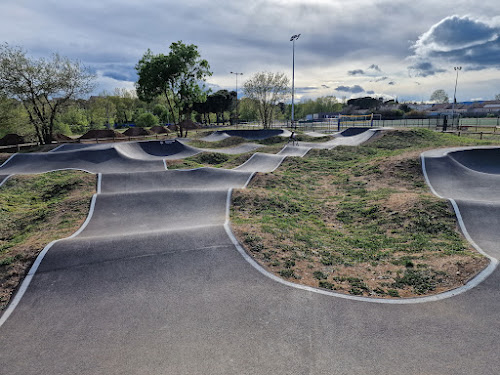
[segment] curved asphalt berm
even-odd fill
[[[497,259],[500,257],[500,148],[482,147],[484,148],[459,148],[435,150],[423,153],[422,157],[424,161],[429,183],[437,195],[452,200],[458,210],[457,214],[461,215],[467,231],[477,245],[487,254]]]
[[[201,139],[204,141],[213,142],[220,141],[227,138],[232,137],[239,137],[243,138],[247,140],[260,140],[269,138],[274,136],[289,137],[291,133],[287,130],[281,129],[258,129],[254,130],[229,130],[217,131],[210,135]]]
[[[93,214],[87,226],[76,237],[58,242],[47,253],[21,302],[0,329],[0,367],[5,374],[372,374],[498,374],[500,363],[498,345],[500,334],[498,319],[500,278],[497,272],[473,290],[450,299],[427,303],[402,305],[368,303],[331,297],[285,285],[264,276],[237,252],[227,232],[228,185],[244,187],[253,172],[239,169],[223,175],[212,169],[156,173],[103,174]],[[283,152],[302,153],[300,146]],[[189,189],[178,189],[189,180]],[[269,159],[264,167],[271,170]]]

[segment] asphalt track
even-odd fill
[[[261,164],[263,170],[274,170],[286,155],[304,155],[307,146],[285,147],[280,155],[257,154],[241,167],[230,171],[205,168],[187,171],[123,171],[119,162],[116,169],[102,174],[92,214],[87,223],[74,237],[56,242],[50,247],[20,302],[0,328],[0,370],[7,374],[348,374],[498,374],[500,369],[499,274],[497,270],[473,289],[451,298],[422,303],[398,304],[377,303],[340,298],[290,286],[267,276],[235,247],[227,219],[228,200],[231,188],[244,187]],[[446,169],[452,163],[485,177],[486,173],[471,168],[472,157],[423,154],[429,184],[440,194],[450,191]],[[350,144],[365,141],[369,133],[340,137]],[[493,230],[483,250],[495,251]],[[476,242],[486,233],[467,228]],[[465,192],[475,189],[464,182],[461,201],[466,201]],[[481,193],[477,193],[483,205],[489,204]]]
[[[289,137],[291,133],[287,130],[279,129],[268,129],[264,130],[261,129],[257,130],[227,130],[217,131],[210,135],[206,137],[202,138],[202,140],[210,142],[220,141],[227,138],[232,137],[239,137],[243,138],[247,140],[260,140],[269,138],[275,136],[285,137]]]

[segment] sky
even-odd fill
[[[492,100],[500,91],[500,17],[497,0],[483,0],[479,2],[456,0],[422,0],[410,2],[405,0],[223,0],[182,0],[0,0],[0,42],[22,47],[34,58],[49,57],[56,53],[81,62],[97,74],[96,94],[116,88],[133,88],[137,79],[135,66],[149,47],[153,53],[168,53],[170,44],[177,41],[197,45],[201,56],[209,62],[213,75],[206,80],[213,91],[220,89],[235,90],[237,83],[239,97],[244,82],[258,71],[283,72],[292,78],[292,50],[295,45],[295,97],[297,101],[332,95],[340,100],[364,96],[396,98],[400,101],[428,101],[433,91],[443,89],[452,99],[458,72],[457,101]],[[289,37],[300,33],[300,38],[293,43]],[[237,76],[229,72],[244,73]]]

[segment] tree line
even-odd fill
[[[212,75],[208,61],[202,58],[196,46],[178,41],[170,45],[168,54],[154,54],[149,48],[135,66],[138,78],[134,89],[115,89],[113,93],[105,92],[88,97],[95,88],[95,75],[78,61],[72,61],[55,53],[51,58],[34,59],[29,57],[24,49],[6,44],[0,45],[0,137],[8,133],[15,133],[36,139],[40,144],[51,143],[54,134],[82,134],[89,130],[116,127],[135,126],[148,127],[160,124],[177,124],[179,136],[183,135],[182,120],[193,120],[206,125],[232,123],[240,121],[260,121],[265,128],[272,124],[273,119],[286,120],[291,119],[291,105],[286,103],[291,93],[289,79],[284,73],[259,72],[250,77],[243,85],[244,98],[238,99],[236,91],[220,90],[212,92],[205,86],[206,78]],[[302,118],[311,113],[340,112],[344,106],[333,95],[305,101],[295,104],[295,118]]]

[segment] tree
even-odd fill
[[[115,109],[115,123],[122,126],[129,124],[132,120],[133,115],[139,101],[136,95],[134,90],[128,90],[124,88],[116,88],[113,95],[108,98],[113,104]]]
[[[4,95],[0,95],[0,138],[9,133],[15,133],[26,138],[31,138],[33,135],[33,131],[26,114],[21,104],[17,100],[8,98]]]
[[[187,45],[179,41],[170,45],[170,51],[168,55],[161,54],[155,55],[148,49],[136,66],[139,78],[136,84],[137,92],[140,99],[150,102],[160,95],[165,95],[170,113],[175,124],[179,124],[182,118],[189,118],[194,103],[206,101],[206,93],[199,85],[208,76],[212,75],[208,62],[201,58],[196,45]],[[181,135],[183,129],[179,129]]]
[[[445,91],[441,89],[438,89],[433,92],[430,98],[430,101],[438,103],[449,103],[449,97]]]
[[[0,48],[0,93],[20,101],[24,107],[35,130],[39,142],[43,144],[51,143],[55,119],[65,103],[72,99],[90,93],[94,87],[93,81],[95,76],[79,63],[70,60],[57,54],[53,55],[51,59],[33,59],[26,56],[26,51],[19,47],[12,47],[4,43]]]
[[[251,121],[257,120],[258,118],[258,111],[256,107],[255,102],[249,98],[243,97],[243,98],[239,100],[239,115],[242,120]]]
[[[99,96],[94,96],[90,98],[87,105],[88,107],[87,111],[90,124],[91,129],[98,129],[106,127],[113,127],[115,122],[116,109],[112,99],[105,92]]]
[[[496,94],[495,96],[495,100],[500,101],[500,94]]]
[[[151,127],[156,126],[160,123],[158,117],[153,114],[149,112],[145,112],[138,116],[136,120],[136,125],[139,127]]]
[[[223,125],[225,123],[224,112],[232,111],[231,110],[234,106],[236,98],[236,92],[234,91],[230,92],[226,90],[219,90],[213,94],[209,95],[207,99],[207,103],[208,111],[216,114],[216,120],[218,125],[222,121]]]
[[[276,105],[287,97],[290,92],[289,85],[289,78],[283,73],[260,72],[255,74],[248,80],[244,84],[244,92],[245,96],[255,101],[258,108],[259,117],[263,124],[264,128],[269,128],[272,122]]]
[[[63,133],[65,129],[69,129],[71,133],[78,134],[82,134],[86,133],[89,129],[89,123],[87,115],[85,110],[76,104],[72,104],[66,107],[61,113],[57,115],[55,125],[56,129]]]

